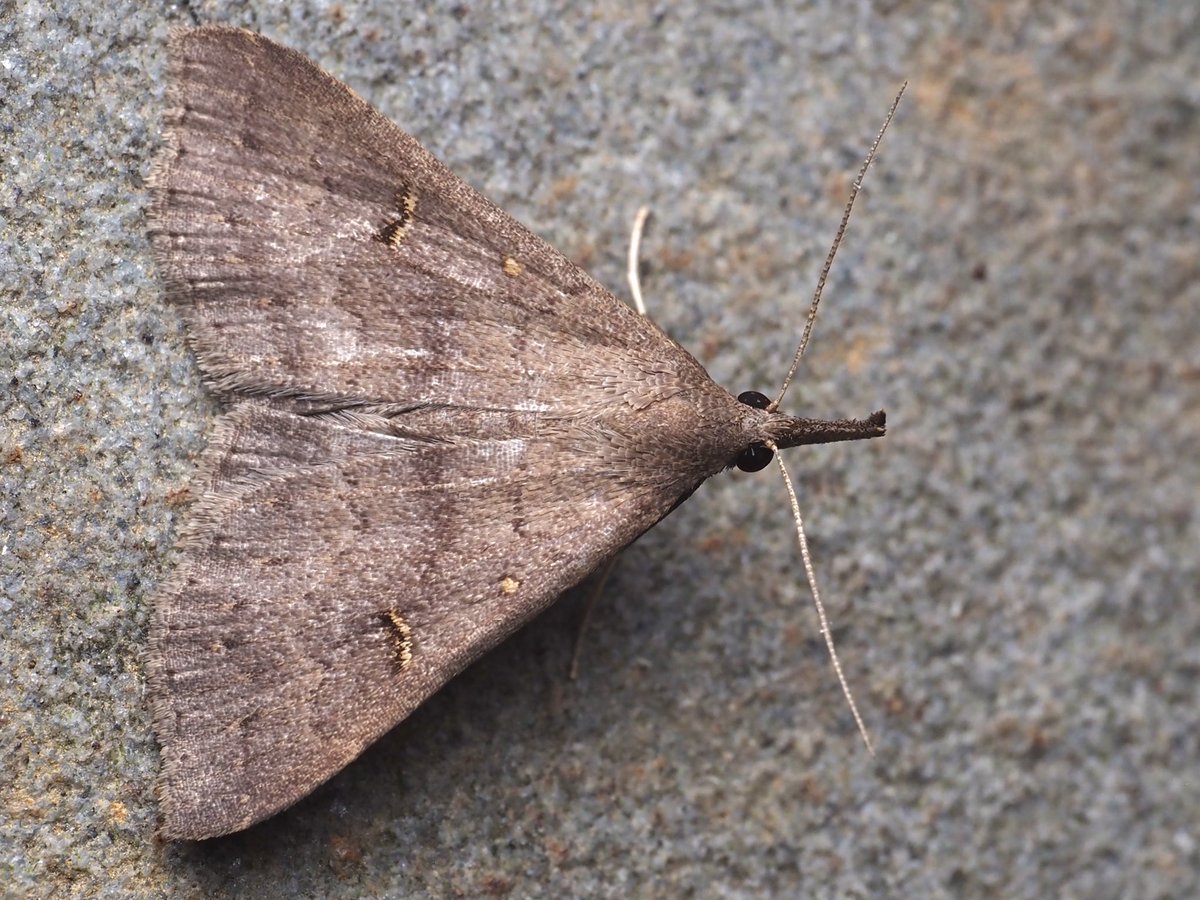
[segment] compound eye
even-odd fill
[[[770,402],[769,398],[757,391],[745,391],[738,395],[737,400],[746,405],[759,409],[765,409],[769,406]]]
[[[773,451],[762,444],[755,444],[740,453],[736,463],[737,468],[746,472],[754,472],[759,471],[769,465],[774,455]]]

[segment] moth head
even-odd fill
[[[769,465],[778,449],[802,445],[864,439],[883,436],[886,431],[886,419],[884,411],[877,411],[865,419],[824,420],[795,417],[777,411],[773,402],[759,391],[745,391],[737,396],[738,402],[762,412],[750,425],[755,438],[744,448],[730,465],[747,472],[759,471]]]
[[[756,442],[745,449],[738,455],[735,465],[740,470],[746,472],[754,472],[762,470],[770,463],[774,456],[774,451],[761,442]],[[770,399],[758,391],[744,391],[736,397],[739,402],[753,408],[766,410],[770,405]]]

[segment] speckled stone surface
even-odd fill
[[[523,3],[496,8],[404,3],[9,3],[0,7],[0,884],[13,895],[48,896],[609,896],[1188,897],[1200,890],[1200,10],[1192,3],[957,4]],[[455,681],[342,774],[293,809],[243,834],[195,846],[154,840],[156,761],[142,667],[150,595],[169,570],[193,464],[218,408],[203,388],[174,310],[164,305],[145,237],[146,178],[159,141],[166,29],[193,21],[248,25],[314,56],[413,133],[466,178],[623,294],[623,256],[635,207],[654,206],[642,281],[654,316],[733,390],[771,390],[782,376],[852,175],[901,80],[912,82],[830,283],[813,347],[789,407],[813,415],[890,413],[885,441],[791,452],[815,556],[846,667],[880,751],[864,753],[829,668],[808,601],[782,485],[773,473],[720,476],[624,555],[587,632],[581,679],[564,676],[585,596],[573,595]]]

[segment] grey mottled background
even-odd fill
[[[0,846],[0,884],[15,894],[73,896],[462,895],[1188,897],[1200,882],[1200,512],[1200,13],[1195,3],[657,3],[285,3],[0,2]],[[584,595],[574,595],[463,675],[340,776],[292,810],[244,834],[194,847],[157,844],[151,786],[157,763],[141,668],[150,594],[169,569],[193,463],[218,409],[202,387],[174,311],[163,304],[144,233],[149,162],[159,143],[165,32],[191,20],[250,25],[315,57],[412,132],[465,177],[623,294],[623,253],[635,207],[654,206],[643,280],[653,315],[733,390],[773,388],[782,376],[852,174],[902,79],[912,83],[831,281],[813,350],[789,405],[810,414],[890,413],[886,441],[790,453],[845,664],[880,750],[874,761],[863,751],[832,676],[808,602],[782,486],[774,474],[720,476],[624,556],[587,633],[582,679],[564,678]]]

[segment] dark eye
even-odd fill
[[[737,400],[746,405],[759,409],[765,409],[769,406],[770,402],[769,398],[757,391],[745,391],[738,395]]]
[[[740,453],[736,462],[737,469],[747,472],[754,472],[759,471],[769,465],[774,456],[773,451],[761,444],[755,444]]]
[[[773,452],[763,444],[755,444],[740,453],[736,462],[737,469],[747,472],[755,472],[767,467],[773,458]],[[764,395],[756,391],[745,391],[737,396],[739,402],[758,409],[766,409],[771,401]]]

